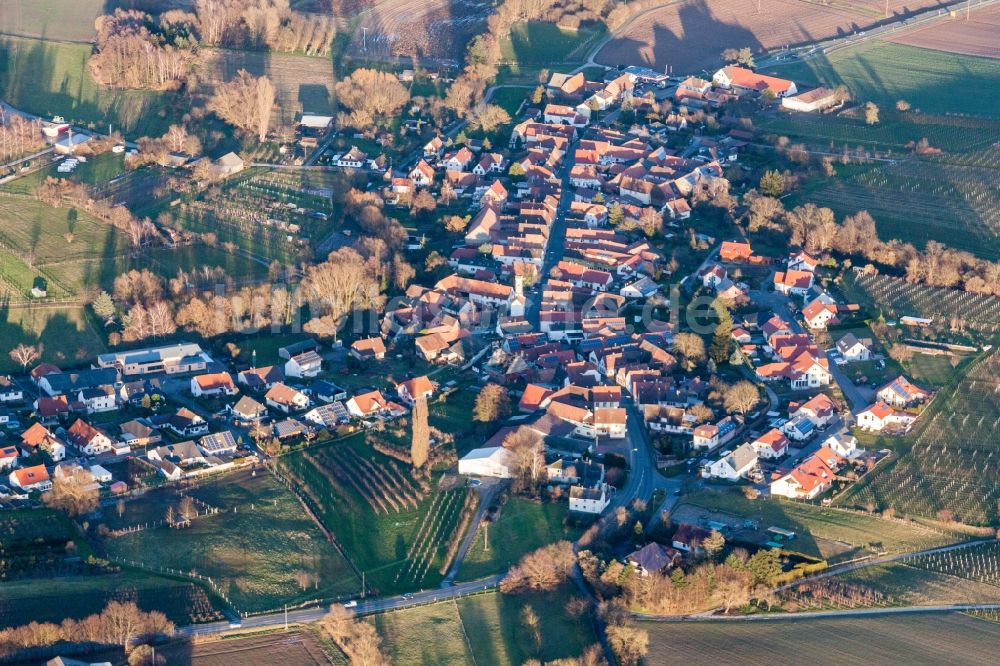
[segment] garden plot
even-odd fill
[[[321,188],[303,190],[297,175],[277,172],[262,172],[228,183],[220,190],[212,191],[196,201],[179,206],[179,220],[186,229],[201,233],[214,232],[220,242],[229,242],[261,258],[291,261],[301,252],[308,250],[313,240],[321,237],[329,228],[329,220],[333,210],[329,195]]]

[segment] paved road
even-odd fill
[[[575,139],[568,146],[558,173],[561,180],[561,191],[559,203],[553,223],[550,228],[537,287],[530,291],[525,315],[536,331],[540,329],[540,317],[542,290],[548,279],[549,271],[563,258],[565,251],[566,216],[573,198],[570,183],[570,173],[573,161],[573,155],[579,139]]]
[[[479,491],[479,502],[476,512],[471,521],[450,569],[441,584],[441,588],[447,588],[452,586],[467,553],[477,533],[482,520],[499,490],[507,484],[500,483],[492,483],[488,485],[480,486]]]
[[[478,580],[460,583],[446,589],[428,590],[412,594],[405,598],[401,596],[374,599],[365,601],[359,600],[354,612],[359,615],[373,614],[466,596],[496,587],[503,576],[498,575]],[[242,619],[241,630],[256,629],[260,630],[283,627],[286,623],[311,623],[321,619],[328,613],[328,607],[319,607],[292,611],[271,613]],[[224,633],[232,629],[228,621],[195,625],[190,625],[179,628],[177,633],[183,636],[197,636]]]

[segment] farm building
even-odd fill
[[[781,103],[782,107],[789,110],[804,112],[815,112],[835,105],[837,101],[837,96],[834,91],[824,87],[819,87],[797,95],[784,97]]]
[[[482,476],[500,478],[509,478],[513,454],[503,447],[475,448],[460,459],[458,471],[460,475],[473,476]]]
[[[328,129],[332,124],[333,120],[332,116],[319,115],[310,113],[303,113],[303,115],[299,122],[300,127],[306,129],[324,131]]]
[[[212,172],[219,177],[225,177],[236,174],[243,170],[245,165],[243,159],[239,157],[236,153],[230,152],[215,160],[212,164]]]
[[[736,66],[727,66],[717,71],[713,77],[713,82],[722,88],[749,91],[762,92],[769,90],[777,97],[793,96],[798,92],[794,82],[787,80],[760,74],[748,69]]]

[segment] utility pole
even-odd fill
[[[489,522],[484,520],[484,550],[488,552],[489,551],[488,536],[488,530]]]
[[[286,633],[288,630],[288,617],[287,604],[285,604],[284,607],[284,629]]]
[[[365,579],[365,571],[362,571],[362,585],[361,594],[363,600],[365,597],[366,590]]]
[[[367,29],[367,28],[363,26],[362,28],[363,30],[363,46],[362,51],[365,52],[367,51],[366,43]]]

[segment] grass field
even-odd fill
[[[0,598],[0,626],[15,626],[25,624],[26,620],[59,622],[67,616],[78,619],[101,611],[110,600],[135,601],[142,610],[159,610],[177,624],[222,620],[221,613],[204,590],[193,583],[131,571],[127,571],[119,574],[85,575],[38,580],[22,580],[2,583],[4,593]]]
[[[793,530],[798,534],[788,547],[811,556],[827,557],[827,547],[823,542],[840,542],[856,549],[874,549],[891,553],[916,551],[959,540],[959,536],[941,533],[922,526],[884,520],[861,513],[778,499],[748,501],[739,494],[726,492],[699,491],[685,497],[682,502],[755,519],[764,524]]]
[[[7,37],[0,39],[0,94],[6,102],[19,109],[43,116],[61,115],[70,121],[83,125],[95,125],[106,131],[109,122],[117,129],[133,134],[162,135],[171,122],[170,114],[160,115],[167,105],[168,96],[158,92],[100,90],[86,67],[92,48],[89,44],[79,44]]]
[[[4,0],[0,9],[0,33],[67,41],[92,41],[96,36],[94,22],[97,17],[105,12],[105,8],[110,4],[105,0]]]
[[[30,308],[0,308],[0,348],[8,350],[21,343],[32,344],[42,343],[42,360],[64,366],[71,366],[84,364],[98,354],[107,351],[102,338],[92,325],[83,307],[52,308],[48,307]],[[0,357],[0,372],[22,371],[21,367],[16,365],[5,352]]]
[[[428,494],[413,483],[408,469],[400,463],[374,451],[359,436],[283,456],[280,460],[282,471],[293,479],[356,566],[365,571],[367,585],[385,593],[435,587],[443,577],[440,572],[449,542],[462,536],[454,533],[464,500],[465,488],[447,491],[433,488]]]
[[[540,547],[563,539],[574,540],[580,536],[580,529],[563,525],[568,512],[566,505],[554,503],[540,503],[513,497],[502,507],[498,520],[489,525],[488,536],[489,551],[484,546],[484,527],[480,527],[457,576],[459,580],[472,580],[504,571],[519,560],[523,555]]]
[[[56,297],[77,292],[81,287],[106,282],[114,278],[116,266],[127,256],[127,241],[114,228],[84,212],[67,207],[55,208],[35,199],[2,197],[0,201],[0,272],[8,283],[12,283],[25,292],[31,289],[31,282],[24,283],[18,276],[25,274],[20,265],[49,277],[49,294]],[[92,267],[94,272],[72,274],[72,264],[100,257],[102,264]]]
[[[749,664],[769,664],[794,666],[801,663],[804,637],[808,637],[810,660],[822,665],[847,663],[882,664],[904,663],[969,665],[991,663],[1000,634],[999,625],[957,614],[876,618],[791,619],[766,622],[746,622],[640,623],[650,634],[649,663],[724,663],[734,660]]]
[[[374,620],[393,664],[474,664],[478,666],[516,664],[522,664],[531,659],[546,661],[579,656],[587,645],[594,643],[596,639],[586,618],[574,618],[565,611],[566,604],[574,596],[567,588],[542,595],[524,595],[514,596],[492,593],[379,615]],[[540,619],[541,646],[535,645],[528,632],[521,627],[521,614],[526,606],[530,606]]]
[[[535,22],[522,22],[514,25],[508,37],[500,41],[502,61],[527,65],[549,64],[566,62],[573,56],[580,56],[588,45],[597,41],[604,33],[604,29],[584,28],[573,30],[563,28],[551,23]]]
[[[858,101],[873,101],[887,109],[901,99],[908,101],[914,110],[931,115],[959,114],[1000,118],[1000,110],[988,95],[982,95],[981,91],[994,89],[1000,81],[1000,74],[993,59],[955,54],[878,41],[874,41],[837,51],[824,57],[819,57],[777,68],[779,75],[794,79],[800,86],[821,84],[833,86],[845,84]],[[962,80],[962,85],[955,85],[956,80]]]
[[[201,94],[209,95],[218,83],[234,78],[241,68],[256,76],[266,75],[274,83],[276,95],[276,122],[292,123],[297,113],[305,111],[321,114],[330,114],[337,110],[334,98],[335,75],[332,60],[328,58],[276,53],[214,49],[202,49],[199,53],[198,71]]]
[[[308,599],[351,595],[359,589],[360,583],[344,560],[326,540],[292,494],[266,472],[259,472],[255,478],[245,472],[208,481],[191,490],[191,495],[221,509],[219,514],[194,520],[190,528],[177,530],[162,527],[107,540],[106,547],[111,556],[140,562],[147,566],[161,566],[186,571],[194,571],[212,578],[225,592],[235,607],[242,611],[266,610]],[[295,575],[299,570],[319,574],[319,585],[302,591],[296,582]]]
[[[958,383],[938,395],[901,447],[898,459],[883,467],[839,498],[838,502],[851,506],[862,506],[872,501],[879,508],[893,507],[897,515],[937,516],[944,510],[958,521],[975,525],[996,525],[1000,495],[1000,472],[998,468],[996,430],[1000,422],[1000,354],[994,352],[975,363]]]

